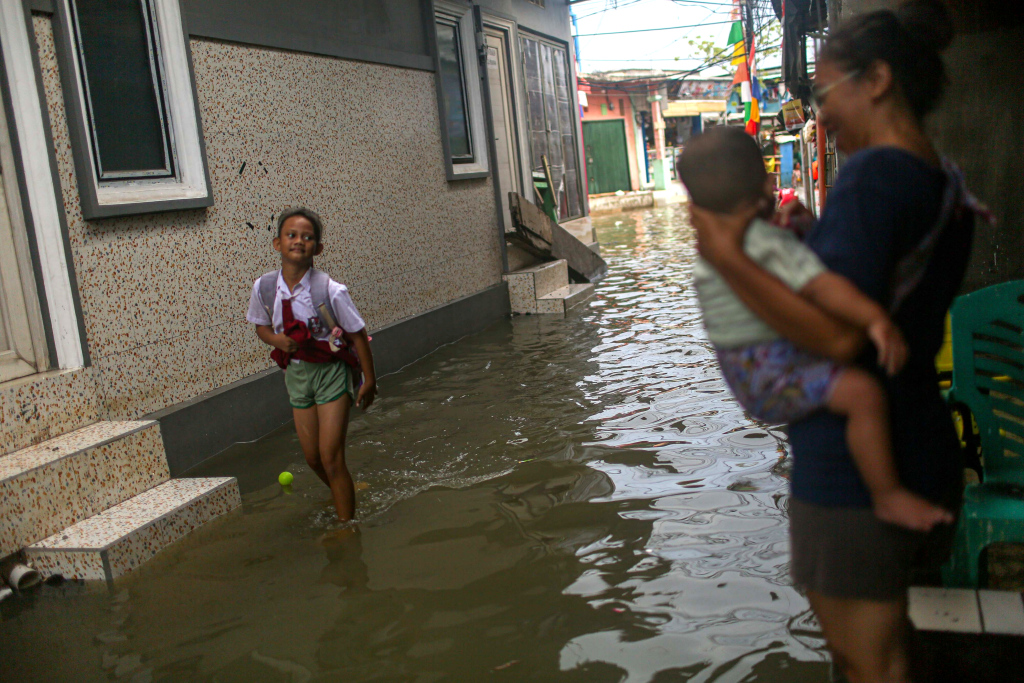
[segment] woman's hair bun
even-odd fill
[[[922,45],[941,53],[951,44],[954,36],[954,28],[947,6],[939,0],[911,0],[902,4],[895,13],[901,25],[914,40]]]

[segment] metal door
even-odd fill
[[[620,191],[627,191],[631,190],[628,161],[628,150],[625,131],[625,122],[621,119],[607,121],[583,121],[583,132],[588,188],[588,194],[592,195]]]

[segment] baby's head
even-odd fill
[[[752,206],[758,206],[762,211],[774,209],[771,188],[760,149],[754,139],[740,128],[735,127],[717,126],[688,141],[677,162],[678,179],[686,186],[693,204],[716,213],[731,214]]]

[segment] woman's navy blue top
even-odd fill
[[[858,364],[875,373],[884,383],[889,398],[895,460],[903,485],[937,503],[951,504],[962,488],[962,466],[949,410],[941,398],[934,361],[943,339],[945,315],[960,286],[966,269],[973,233],[973,215],[967,214],[950,223],[940,237],[921,282],[905,300],[893,319],[905,336],[910,352],[907,364],[895,378],[884,377],[877,365],[874,347],[866,348]],[[850,279],[861,291],[888,309],[895,266],[938,223],[946,174],[919,158],[901,150],[886,147],[866,149],[851,156],[841,169],[822,216],[806,241],[829,269]],[[789,426],[793,456],[792,493],[798,500],[826,506],[870,507],[870,498],[847,449],[844,418],[822,411]]]

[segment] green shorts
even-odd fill
[[[354,404],[356,398],[353,373],[345,362],[315,363],[301,361],[297,363],[289,363],[284,376],[292,407],[299,409],[304,409],[333,402],[348,394]]]

